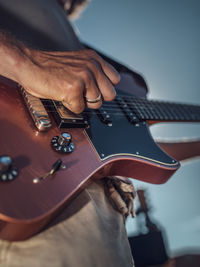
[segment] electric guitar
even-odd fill
[[[200,121],[200,106],[171,103],[159,101],[154,101],[136,97],[132,91],[118,90],[116,100],[109,102],[105,102],[99,110],[86,110],[80,115],[75,115],[62,106],[60,102],[39,99],[30,95],[22,88],[13,82],[1,77],[0,82],[0,238],[8,240],[23,240],[39,232],[63,207],[67,202],[93,179],[98,179],[110,175],[118,175],[130,177],[151,183],[160,184],[166,182],[179,167],[179,163],[161,150],[154,141],[149,131],[149,125],[156,122],[167,121],[185,121],[189,122]],[[135,89],[142,85],[135,77]]]

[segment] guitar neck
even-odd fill
[[[117,119],[121,116],[126,116],[129,121],[134,124],[140,121],[161,122],[161,121],[174,122],[200,122],[200,106],[196,105],[181,104],[177,103],[160,101],[149,100],[141,98],[137,98],[132,96],[125,96],[119,94],[115,99],[109,103],[104,102],[102,106],[96,112],[100,120],[107,125],[111,125],[114,118]],[[85,128],[89,124],[88,117],[88,109],[80,115],[74,114],[65,108],[63,106],[60,102],[56,101],[52,101],[54,110],[53,115],[56,121],[60,128],[70,127],[77,128]]]
[[[136,115],[140,120],[161,121],[169,121],[196,122],[200,121],[200,106],[196,105],[181,104],[177,103],[160,101],[149,100],[136,98],[134,97],[123,97],[123,98],[131,109]]]

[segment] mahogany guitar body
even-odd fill
[[[74,196],[93,179],[98,179],[110,175],[118,175],[130,177],[151,183],[160,184],[166,182],[170,177],[179,167],[179,163],[167,155],[156,145],[149,132],[148,125],[145,121],[141,121],[135,124],[129,122],[125,116],[118,120],[113,117],[111,126],[102,123],[94,111],[90,112],[88,129],[80,128],[59,129],[52,118],[52,126],[50,130],[46,132],[38,132],[29,114],[25,105],[18,86],[14,83],[3,78],[0,78],[0,155],[7,155],[13,158],[14,165],[19,171],[18,177],[12,181],[4,182],[0,181],[0,238],[8,240],[23,240],[33,235],[41,230],[50,220]],[[53,150],[51,146],[51,141],[54,136],[59,136],[62,132],[67,132],[71,134],[75,148],[73,152],[69,154],[62,154]],[[57,171],[57,172],[38,183],[33,183],[33,179],[42,176],[51,170],[52,166],[60,157],[66,167]]]

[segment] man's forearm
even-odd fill
[[[16,40],[8,34],[1,31],[0,32],[0,75],[4,76],[17,82],[19,82],[19,74],[22,70],[23,65],[26,57],[24,53],[24,47],[22,43]]]

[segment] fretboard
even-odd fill
[[[133,97],[125,97],[127,96],[119,97],[118,95],[117,99],[118,105],[121,105],[122,109],[127,110],[125,109],[129,109],[141,120],[147,120],[170,121],[200,121],[200,106],[196,105],[181,104],[170,102],[159,101],[142,99]]]

